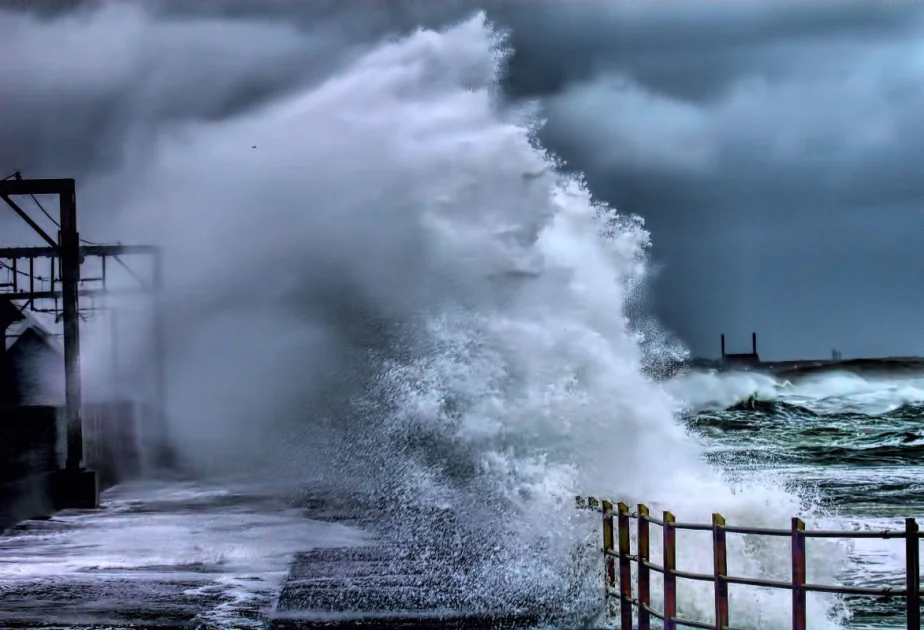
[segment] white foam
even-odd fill
[[[924,377],[915,374],[905,375],[864,376],[847,372],[831,372],[789,380],[754,372],[693,372],[672,380],[665,387],[688,409],[723,409],[755,395],[762,400],[778,400],[802,405],[819,412],[853,412],[875,414],[888,412],[904,404],[924,402]]]

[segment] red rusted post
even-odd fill
[[[615,616],[613,607],[610,602],[610,598],[615,590],[615,564],[612,555],[614,548],[613,513],[613,506],[611,502],[604,500],[602,501],[603,519],[603,546],[605,570],[605,599],[607,606],[607,613],[609,617]]]
[[[920,559],[918,526],[914,518],[907,518],[905,530],[906,546],[906,588],[907,592],[906,605],[906,626],[908,630],[920,630],[921,626],[920,599]]]
[[[639,503],[638,508],[637,539],[638,553],[637,580],[638,610],[638,630],[650,630],[650,614],[645,607],[650,605],[650,570],[647,565],[650,553],[649,524],[647,518],[649,511],[645,505]]]
[[[664,511],[663,516],[663,542],[664,596],[664,630],[676,630],[676,601],[677,597],[676,590],[676,531],[674,527],[675,517],[668,511]]]
[[[721,515],[713,513],[712,517],[714,557],[714,590],[716,626],[717,630],[721,630],[729,626],[728,587],[727,578],[727,557],[725,521]]]
[[[804,524],[799,518],[793,517],[791,528],[792,564],[792,630],[806,630],[806,592],[804,588],[806,580],[806,565]]]
[[[620,608],[620,618],[621,630],[632,630],[632,603],[630,529],[628,505],[622,502],[618,502],[618,538],[619,560]]]

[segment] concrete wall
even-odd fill
[[[50,406],[0,406],[0,531],[24,519],[51,515],[55,511],[53,476],[64,464],[66,456],[65,415],[62,408]],[[142,473],[142,446],[139,438],[137,406],[129,401],[86,405],[83,411],[84,441],[84,463],[87,468],[99,472],[101,490],[138,476]]]
[[[86,467],[97,471],[100,475],[101,488],[104,489],[123,481],[138,477],[143,469],[142,445],[139,436],[138,406],[129,400],[109,403],[87,404],[83,409],[84,443],[84,459]]]
[[[60,424],[58,408],[45,406],[0,407],[0,530],[20,520],[50,514],[53,510],[51,491],[51,475],[58,469]]]

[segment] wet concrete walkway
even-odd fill
[[[263,488],[242,486],[225,487],[175,481],[140,483],[113,488],[104,495],[104,508],[94,511],[64,511],[47,520],[26,521],[0,537],[0,628],[270,628],[276,630],[300,628],[505,628],[531,626],[537,617],[524,611],[459,610],[470,605],[448,566],[420,558],[420,550],[383,545],[369,527],[375,520],[356,511],[357,502],[347,499],[339,508],[330,497],[301,497],[297,508]]]
[[[0,627],[175,627],[264,628],[296,554],[321,547],[338,548],[369,544],[369,536],[360,528],[310,518],[304,509],[295,509],[258,488],[229,489],[188,482],[153,482],[116,487],[106,493],[103,508],[96,511],[64,511],[47,520],[26,521],[0,537]]]

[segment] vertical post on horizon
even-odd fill
[[[806,582],[805,527],[803,521],[797,517],[793,517],[791,528],[792,562],[792,630],[806,630],[806,592],[804,587]]]
[[[752,332],[752,352],[756,357],[757,353],[757,336],[756,332]]]
[[[629,510],[628,505],[622,502],[618,502],[618,534],[619,568],[620,614],[621,629],[632,629],[632,607],[631,560]]]
[[[721,629],[729,626],[729,616],[727,571],[727,550],[726,543],[725,518],[715,512],[712,516],[714,563],[714,591],[716,627]]]
[[[602,500],[603,524],[603,546],[605,570],[605,599],[607,603],[607,615],[611,618],[615,616],[614,608],[610,603],[610,598],[616,586],[615,567],[613,553],[615,549],[613,525],[613,506],[611,502],[607,500]]]
[[[906,554],[906,626],[908,630],[920,630],[921,624],[920,597],[920,569],[919,528],[914,518],[907,518],[905,530]]]
[[[650,630],[650,614],[646,608],[650,605],[650,570],[647,565],[650,557],[650,540],[649,535],[650,525],[647,519],[649,512],[647,506],[639,503],[638,508],[637,540],[638,550],[637,586],[638,596],[638,630]]]
[[[663,515],[663,561],[664,621],[663,626],[664,630],[676,630],[676,605],[677,601],[676,584],[676,530],[674,526],[675,518],[671,512],[665,511]]]

